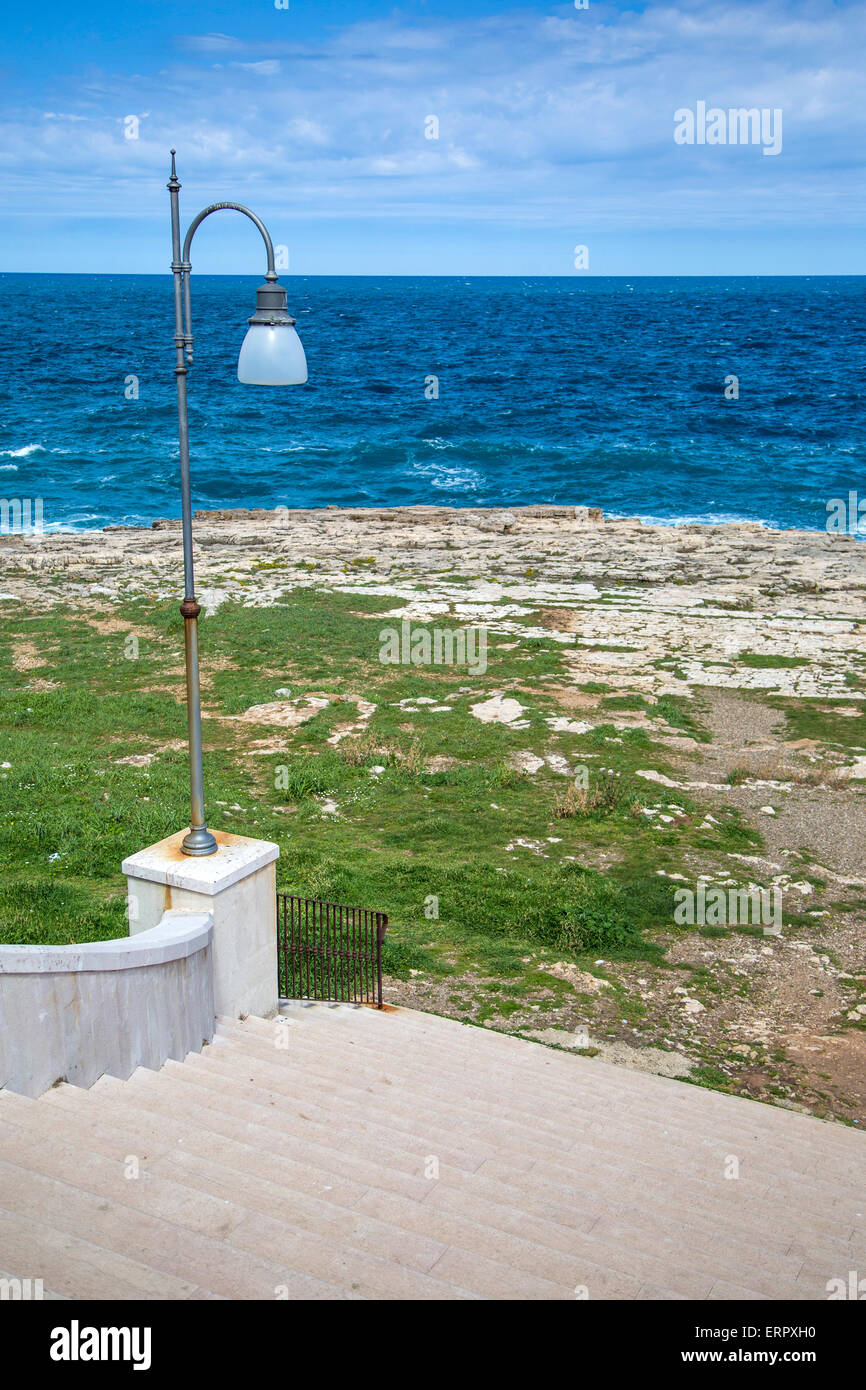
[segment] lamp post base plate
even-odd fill
[[[217,852],[218,844],[212,833],[206,827],[192,830],[186,835],[181,844],[181,849],[184,854],[196,856],[205,856]]]

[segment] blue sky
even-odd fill
[[[184,221],[210,200],[231,199],[251,204],[289,251],[291,273],[575,275],[574,247],[587,246],[592,274],[862,273],[864,266],[866,127],[866,4],[861,0],[690,0],[653,4],[590,0],[586,9],[534,0],[409,0],[398,6],[371,1],[293,0],[282,10],[270,0],[62,3],[8,7],[1,21],[0,170],[6,195],[0,208],[0,270],[161,272],[170,261],[166,181],[169,146],[177,145]],[[769,158],[755,145],[678,145],[673,139],[675,110],[707,106],[782,110],[782,152]],[[241,218],[222,217],[205,224],[194,245],[197,272],[257,273],[261,254],[255,234]],[[438,119],[438,140],[424,138],[429,116]],[[138,119],[138,139],[126,139],[131,115]]]

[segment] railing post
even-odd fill
[[[382,949],[384,937],[387,930],[388,918],[386,914],[379,914],[379,922],[377,928],[377,980],[378,996],[377,1007],[382,1010],[383,1004],[382,963]]]

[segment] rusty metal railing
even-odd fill
[[[279,994],[281,998],[363,1003],[383,1007],[382,982],[382,945],[389,922],[385,913],[277,893],[277,945]]]

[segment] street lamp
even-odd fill
[[[181,186],[175,170],[175,149],[171,149],[170,191],[174,288],[176,366],[181,486],[184,569],[184,599],[180,610],[184,619],[191,806],[190,830],[180,845],[184,854],[202,856],[215,853],[219,845],[207,826],[204,814],[201,717],[197,630],[200,607],[195,597],[193,562],[187,395],[186,377],[193,360],[190,291],[190,246],[196,230],[207,216],[221,210],[235,210],[250,218],[262,235],[268,256],[265,283],[256,290],[257,301],[238,359],[238,380],[246,384],[273,385],[303,384],[308,378],[304,351],[287,308],[286,291],[277,284],[273,245],[266,227],[250,209],[233,202],[214,203],[201,211],[190,224],[181,250],[179,192]]]

